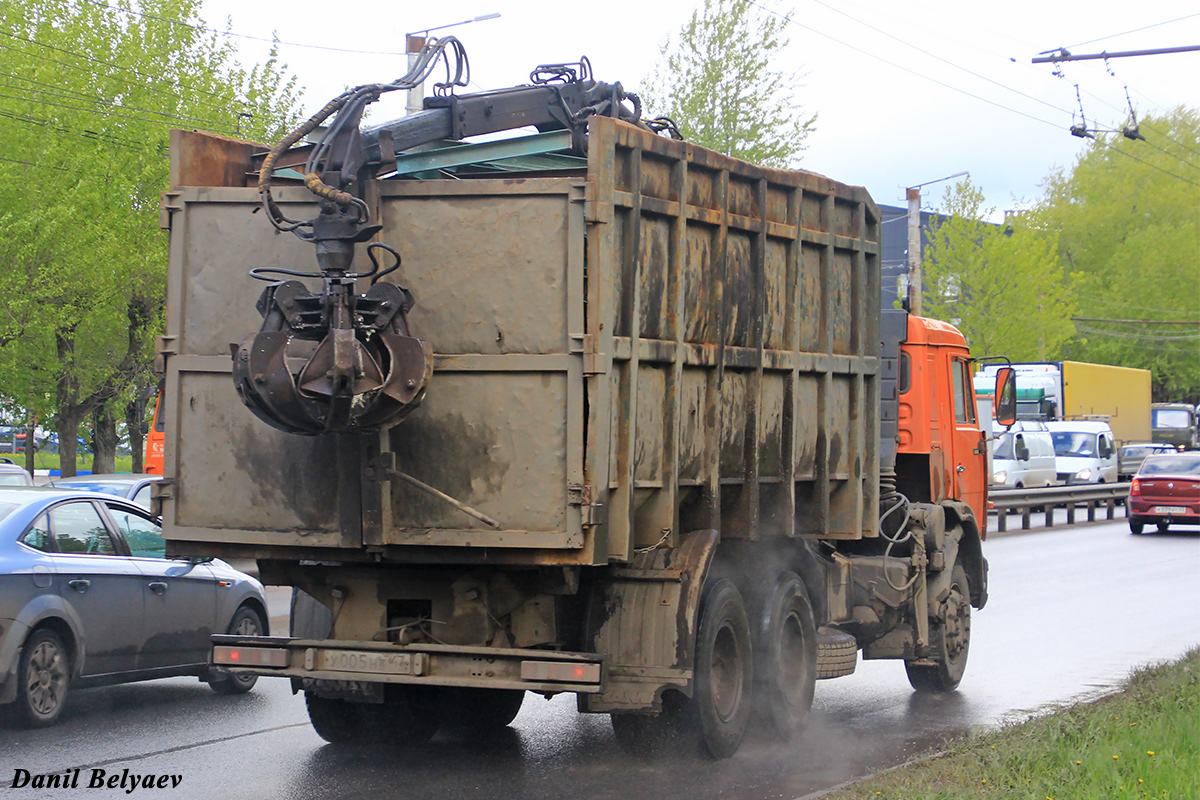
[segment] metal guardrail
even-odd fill
[[[1007,511],[1018,510],[1022,513],[1022,529],[1029,530],[1032,526],[1032,516],[1035,511],[1045,514],[1045,526],[1052,527],[1054,508],[1062,506],[1066,508],[1068,524],[1074,524],[1077,506],[1086,506],[1088,522],[1095,521],[1097,508],[1103,506],[1107,512],[1107,519],[1114,520],[1114,511],[1117,504],[1124,505],[1130,490],[1130,482],[1120,483],[1052,486],[1033,489],[1004,489],[990,490],[988,496],[991,508],[996,510],[997,532],[1007,531]]]

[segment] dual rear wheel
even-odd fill
[[[816,637],[812,611],[801,579],[790,571],[779,578],[758,609],[755,630],[751,629],[745,601],[736,586],[727,579],[711,580],[703,592],[695,650],[693,693],[690,699],[675,691],[664,694],[661,714],[612,714],[612,724],[619,743],[627,751],[644,757],[693,748],[714,758],[730,758],[741,744],[757,700],[763,716],[782,739],[798,734],[812,702],[816,670]]]
[[[480,736],[503,729],[514,720],[522,705],[525,693],[517,690],[466,689],[400,685],[385,686],[383,703],[362,703],[320,696],[310,692],[306,693],[306,704],[311,723],[319,736],[332,744],[372,742],[414,746],[426,743],[441,729],[457,735]]]

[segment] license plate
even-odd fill
[[[1188,510],[1184,507],[1168,506],[1158,506],[1153,508],[1153,513],[1158,514],[1164,514],[1168,515],[1173,514],[1186,514]]]
[[[330,671],[382,674],[413,675],[412,655],[407,653],[356,652],[333,650],[321,650],[320,669]]]

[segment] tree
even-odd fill
[[[983,208],[983,193],[966,179],[946,190],[944,215],[930,226],[923,262],[923,314],[953,322],[964,334],[973,351],[981,355],[1006,355],[1014,361],[1042,361],[1054,354],[1071,335],[1072,298],[1058,258],[1054,236],[1029,224],[1030,220],[1016,215],[1000,226],[986,221],[995,211]]]
[[[1060,170],[1048,179],[1046,196],[1036,212],[1041,225],[1059,230],[1059,252],[1074,274],[1071,286],[1077,305],[1076,335],[1064,346],[1063,355],[1074,359],[1152,370],[1155,400],[1200,402],[1200,128],[1200,111],[1182,106],[1164,115],[1143,118],[1139,127],[1146,141],[1131,140],[1119,135],[1098,135],[1070,170]]]
[[[780,168],[794,167],[805,147],[805,140],[815,127],[817,115],[805,116],[793,93],[799,83],[799,73],[775,67],[788,44],[787,18],[763,10],[749,0],[706,0],[703,8],[695,11],[674,42],[669,41],[662,46],[663,60],[641,92],[651,113],[671,117],[686,140],[749,162]]]
[[[159,196],[168,186],[167,142],[169,127],[201,127],[233,135],[244,111],[244,136],[270,140],[295,123],[294,82],[274,58],[247,71],[234,61],[232,46],[215,35],[205,34],[196,16],[199,0],[124,0],[120,6],[67,0],[28,0],[0,5],[0,66],[9,87],[0,92],[0,137],[6,169],[0,171],[0,358],[0,383],[5,394],[42,418],[55,417],[64,474],[74,474],[79,427],[94,414],[104,429],[93,434],[99,466],[112,468],[111,404],[124,405],[152,380],[149,369],[154,334],[161,330],[165,291],[166,241],[158,226]]]

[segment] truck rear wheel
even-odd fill
[[[311,723],[320,737],[333,744],[369,742],[414,746],[426,743],[435,735],[440,725],[441,705],[437,690],[429,687],[413,687],[397,685],[386,685],[384,703],[355,702],[341,699],[323,697],[311,692],[306,692],[306,703]]]
[[[703,746],[715,759],[731,757],[739,747],[749,720],[753,696],[753,662],[750,632],[742,596],[732,582],[722,579],[713,583],[707,588],[702,607],[695,652],[695,685],[692,701]]]
[[[937,618],[931,618],[931,632],[935,632],[935,644],[930,657],[934,664],[918,664],[906,662],[905,666],[910,684],[918,692],[943,693],[955,690],[964,675],[969,648],[971,620],[970,589],[966,573],[962,566],[956,564],[953,570],[949,594],[943,603]]]
[[[736,752],[744,735],[751,713],[754,680],[751,635],[742,596],[732,582],[721,578],[707,585],[701,602],[700,619],[696,641],[693,695],[690,699],[675,691],[664,692],[661,713],[654,715],[631,713],[613,713],[611,719],[615,735],[622,748],[631,755],[649,757],[692,749],[716,758],[728,758]]]
[[[306,692],[305,696],[307,709],[311,724],[318,735],[330,744],[347,744],[364,738],[363,724],[358,711],[359,704],[344,700],[321,697],[311,692]]]
[[[614,712],[611,716],[611,723],[617,740],[623,751],[634,757],[653,758],[678,750],[690,732],[697,730],[691,715],[690,700],[678,692],[668,691],[662,697],[663,708],[661,714],[647,714]]]
[[[470,736],[491,733],[506,727],[515,719],[524,702],[525,692],[520,690],[494,689],[444,688],[439,691],[442,708],[442,726],[453,732]]]
[[[813,614],[803,582],[794,572],[782,574],[764,605],[760,624],[756,664],[757,670],[756,699],[763,713],[781,738],[790,739],[798,734],[812,705],[816,681],[817,639]]]

